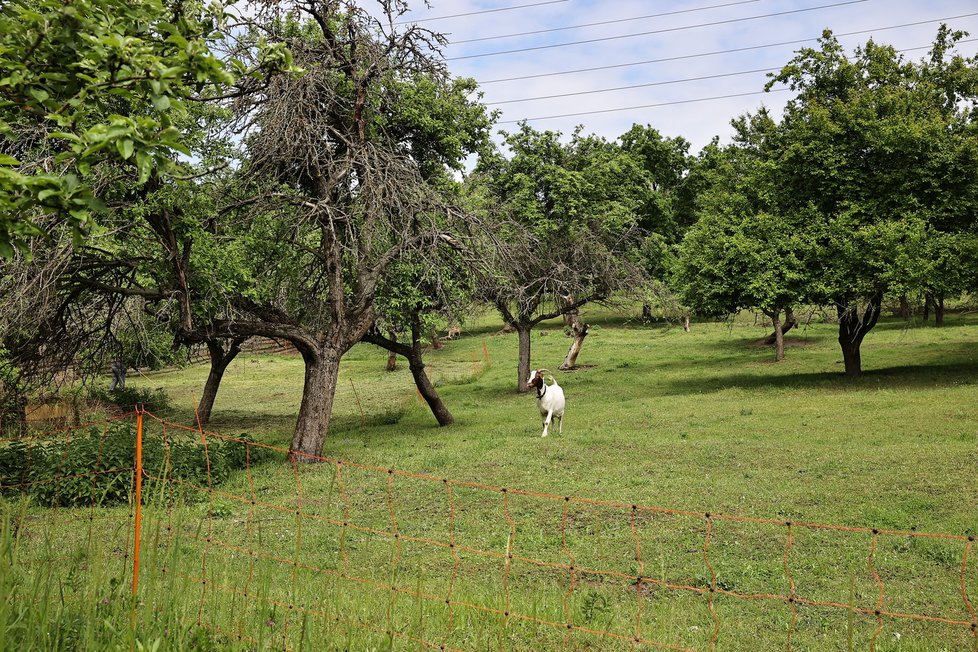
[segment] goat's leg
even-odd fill
[[[544,428],[543,432],[542,437],[548,436],[548,429],[552,419],[553,414],[553,410],[549,410],[544,421]]]
[[[559,415],[561,416],[557,417],[559,423],[558,424],[559,428],[558,433],[562,435],[563,417],[563,415]]]

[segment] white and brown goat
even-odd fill
[[[543,437],[547,437],[550,424],[554,418],[558,421],[558,434],[562,434],[563,417],[565,409],[565,399],[564,392],[547,370],[543,369],[537,369],[532,372],[527,382],[528,387],[536,388],[537,398],[537,406],[543,419]],[[545,373],[552,384],[547,384],[544,378]]]

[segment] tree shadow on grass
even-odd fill
[[[978,361],[963,361],[940,364],[906,365],[866,370],[860,378],[847,378],[840,367],[839,372],[798,373],[787,375],[767,375],[745,372],[671,380],[660,385],[662,395],[684,395],[716,392],[731,389],[739,389],[765,391],[771,389],[814,390],[844,392],[876,391],[882,388],[891,389],[925,389],[958,385],[978,385]]]

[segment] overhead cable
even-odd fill
[[[713,100],[734,98],[778,92],[784,92],[790,90],[786,88],[767,91],[757,91],[690,99],[614,108],[570,113],[500,121],[496,124],[511,124],[526,121],[535,121],[568,117],[581,116],[657,107],[686,104]]]
[[[553,99],[574,96],[600,93],[680,83],[744,75],[755,73],[779,71],[780,67],[725,73],[721,73],[703,76],[652,82],[608,88],[532,97],[488,102],[484,104],[491,106],[547,99]]]
[[[706,52],[686,55],[682,55],[617,64],[613,64],[572,70],[542,73],[477,81],[480,86],[497,83],[589,72],[688,59],[747,51],[789,45],[794,45],[814,41],[821,37],[812,37],[803,39]],[[872,29],[853,31],[833,34],[837,37],[842,37],[873,32],[883,31],[976,16],[978,12],[960,15],[914,22]]]
[[[570,0],[545,0],[545,1],[499,8],[449,15],[428,18],[412,19],[398,21],[393,24],[421,23],[483,14],[501,12],[519,9],[535,7],[545,5],[568,2]]]
[[[534,121],[614,112],[683,104],[764,94],[765,93],[784,92],[791,89],[781,88],[768,91],[758,91],[683,100],[672,101],[650,104],[579,112],[499,121],[498,124],[511,124],[523,121]],[[931,45],[895,50],[899,52],[906,52],[925,49],[932,47]],[[697,80],[702,78],[690,78],[661,83],[674,83]],[[604,91],[585,91],[580,93],[570,93],[563,96],[585,94]],[[957,43],[965,43],[978,42],[978,38],[958,41]],[[716,76],[730,76],[738,74],[744,74],[758,70]],[[542,97],[529,99],[548,99]],[[617,89],[604,89],[608,90],[619,90]]]
[[[843,2],[839,2],[800,9],[758,15],[671,28],[665,28],[637,33],[567,42],[483,53],[453,57],[447,57],[445,61],[452,61],[479,58],[570,46],[623,39],[699,28],[747,21],[812,11],[867,2],[867,0],[847,0]]]
[[[782,66],[770,68],[765,68],[692,77],[605,88],[548,95],[488,102],[484,104],[491,106],[548,99],[552,99],[641,88],[729,77],[760,73],[768,73],[782,70]],[[927,45],[908,48],[897,49],[896,52],[908,52],[930,48],[933,45]],[[966,39],[955,42],[958,44],[976,42],[978,39]]]
[[[610,20],[575,25],[552,28],[516,33],[459,40],[451,39],[452,45],[532,35],[606,25],[624,22],[689,13],[756,2],[760,0],[737,0],[739,1],[681,10]]]

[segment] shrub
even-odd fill
[[[132,424],[113,424],[106,430],[90,428],[74,432],[70,436],[47,442],[16,440],[0,446],[0,481],[6,493],[25,491],[41,505],[77,506],[128,503],[132,491],[135,448],[135,429]],[[228,480],[233,471],[265,460],[264,449],[248,445],[254,439],[247,435],[238,435],[236,441],[208,438],[206,447],[194,434],[169,436],[165,443],[160,435],[145,435],[143,442],[143,466],[149,476],[144,482],[144,498],[162,490],[170,501],[176,494],[192,495],[196,492],[188,485],[217,486]]]
[[[126,411],[133,411],[138,405],[152,412],[162,412],[170,408],[169,397],[162,388],[153,389],[128,386],[124,388],[119,388],[110,393],[106,388],[99,387],[91,389],[90,399],[105,403],[113,404]]]

